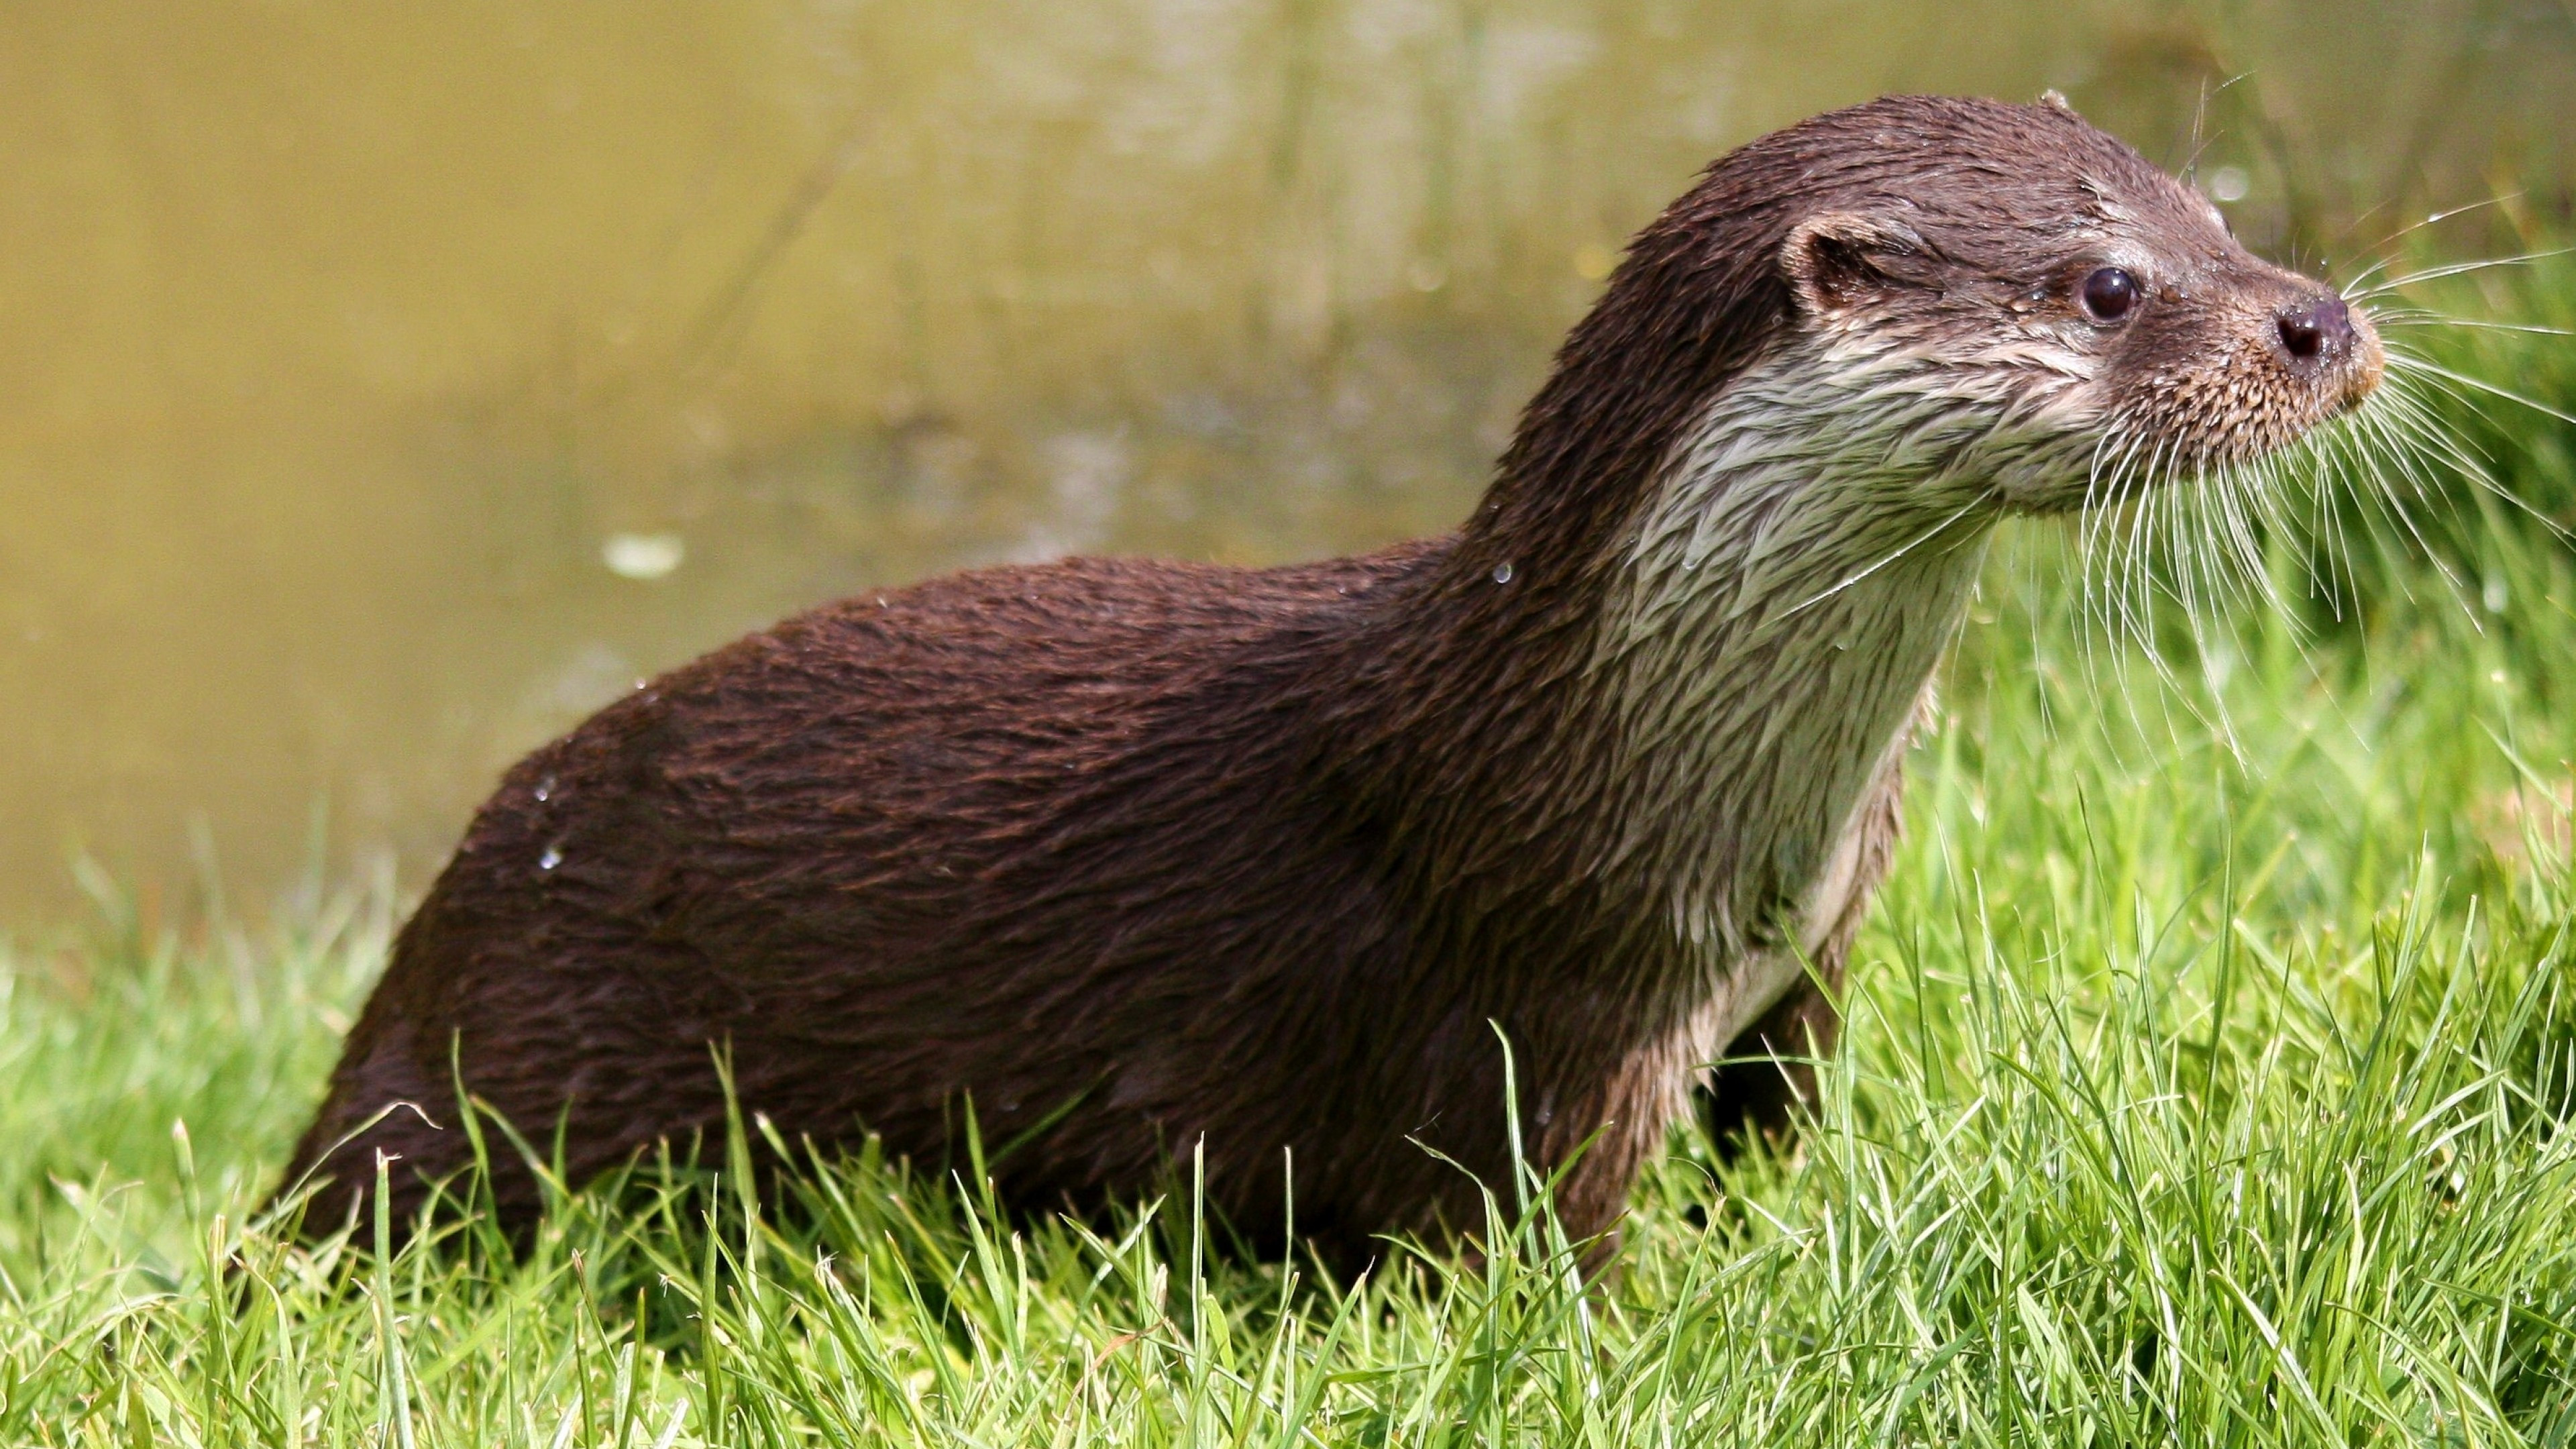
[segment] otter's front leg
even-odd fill
[[[1801,969],[1776,1002],[1729,1041],[1695,1098],[1701,1122],[1721,1152],[1732,1157],[1755,1133],[1775,1141],[1786,1135],[1800,1106],[1812,1107],[1816,1099],[1816,1064],[1835,1051],[1840,1032],[1845,965],[1874,895],[1891,865],[1902,827],[1903,757],[1914,736],[1936,716],[1936,686],[1927,683],[1909,726],[1894,740],[1852,817],[1813,903]]]
[[[1731,1158],[1758,1136],[1777,1142],[1787,1134],[1799,1109],[1815,1104],[1815,1062],[1831,1054],[1839,1036],[1840,1014],[1831,996],[1814,977],[1802,974],[1770,1009],[1726,1046],[1706,1083],[1694,1094],[1700,1122],[1722,1154]],[[1829,963],[1818,963],[1818,973],[1837,996],[1841,988],[1842,960],[1839,951]]]

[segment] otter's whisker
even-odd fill
[[[2472,439],[2461,438],[2444,426],[2434,412],[2427,393],[2433,391],[2485,417],[2484,406],[2475,395],[2441,380],[2399,366],[2369,419],[2400,453],[2399,461],[2417,487],[2419,496],[2430,496],[2426,484],[2414,465],[2419,461],[2445,463],[2463,473],[2486,478],[2490,460]]]
[[[2400,390],[2390,399],[2388,416],[2382,421],[2393,441],[2392,448],[2415,483],[2419,496],[2428,496],[2427,486],[2415,469],[2419,462],[2445,465],[2472,486],[2519,511],[2562,542],[2576,543],[2576,534],[2508,488],[2494,474],[2486,457],[2470,450],[2475,446],[2453,437],[2422,399]]]
[[[2137,462],[2135,453],[2144,440],[2133,444],[2115,466],[2113,481],[2116,491],[2094,536],[2102,625],[2117,638],[2134,636],[2132,584],[2127,557],[2129,540],[2147,504],[2129,488]]]
[[[2197,616],[2206,602],[2216,602],[2221,586],[2215,572],[2215,556],[2222,546],[2217,536],[2218,519],[2212,516],[2205,464],[2194,463],[2187,484],[2177,487],[2167,545],[2175,559],[2183,597],[2182,608],[2197,640]]]
[[[2300,515],[2299,503],[2303,496],[2316,490],[2310,474],[2324,462],[2312,445],[2304,445],[2305,451],[2300,455],[2309,462],[2306,469],[2294,469],[2288,461],[2277,457],[2264,459],[2258,495],[2267,527],[2286,535],[2295,533]]]
[[[2419,498],[2429,499],[2433,491],[2420,464],[2440,463],[2482,482],[2489,482],[2488,459],[2470,442],[2452,437],[2424,400],[2410,392],[2403,379],[2369,421],[2381,431],[2397,454],[2396,462],[2415,486]]]
[[[2382,327],[2437,326],[2559,337],[2576,337],[2576,330],[2535,324],[2515,323],[2428,313],[2407,314],[2376,313],[2374,318]]]
[[[2157,599],[2159,591],[2154,565],[2156,542],[2169,526],[2170,480],[2163,462],[2165,443],[2159,440],[2141,461],[2138,482],[2141,503],[2125,540],[2121,565],[2133,614],[2132,622],[2141,645],[2152,653],[2157,649]]]
[[[2310,565],[2311,595],[2321,588],[2329,609],[2338,621],[2343,617],[2342,586],[2359,578],[2350,552],[2351,543],[2343,527],[2343,516],[2333,505],[2339,490],[2357,492],[2357,486],[2346,473],[2346,431],[2338,425],[2321,433],[2316,442],[2303,444],[2314,467],[2312,481],[2307,485],[2309,536],[2317,541],[2318,559]]]
[[[2268,585],[2253,562],[2260,552],[2242,500],[2238,495],[2238,480],[2233,469],[2203,470],[2205,476],[2196,484],[2195,509],[2203,511],[2207,519],[2203,531],[2215,546],[2206,565],[2212,599],[2222,603],[2253,599],[2268,592]]]
[[[2248,484],[2248,475],[2235,468],[2221,469],[2208,485],[2230,540],[2229,557],[2221,562],[2233,564],[2249,592],[2273,596],[2271,581],[2260,565],[2261,547],[2254,515],[2260,510],[2260,503],[2246,494],[2259,489],[2259,483]]]
[[[2356,425],[2366,429],[2379,445],[2379,457],[2394,464],[2421,501],[2429,504],[2437,491],[2421,469],[2421,454],[2403,435],[2396,399],[2403,396],[2391,390],[2391,401],[2375,407],[2366,407],[2354,415]],[[2389,486],[2386,469],[2372,470],[2384,496],[2383,512],[2405,532],[2423,558],[2431,565],[2455,603],[2467,617],[2473,629],[2483,628],[2469,597],[2467,585],[2417,526],[2413,514]]]
[[[2116,429],[2105,429],[2096,439],[2087,462],[2084,492],[2074,528],[2077,566],[2076,604],[2079,618],[2089,618],[2092,583],[2092,565],[2090,543],[2093,514],[2100,500],[2104,454],[2118,435]]]
[[[2525,194],[2518,190],[2499,193],[2444,210],[2436,211],[2383,237],[2374,246],[2382,253],[2351,279],[2345,289],[2347,295],[2354,295],[2375,275],[2394,265],[2404,252],[2397,244],[2417,232],[2465,214],[2519,200]]]
[[[2434,376],[2505,401],[2512,402],[2560,422],[2576,425],[2576,416],[2511,389],[2447,368],[2423,358],[2390,352],[2390,368]]]
[[[2141,476],[2143,513],[2132,527],[2123,566],[2137,582],[2142,620],[2142,640],[2152,652],[2154,641],[2154,541],[2169,524],[2166,517],[2171,512],[2171,477],[2164,457],[2173,440],[2160,437],[2148,455]]]
[[[2158,506],[2147,545],[2173,561],[2174,579],[2165,589],[2182,613],[2182,626],[2192,643],[2195,659],[2201,663],[2203,684],[2216,684],[2207,669],[2211,656],[2202,626],[2202,611],[2194,605],[2193,565],[2186,537],[2181,463],[2177,460],[2162,463],[2163,474],[2155,483]],[[2223,701],[2214,688],[2208,691],[2212,712],[2205,712],[2164,651],[2151,613],[2141,654],[2162,685],[2158,700],[2164,705],[2168,735],[2173,733],[2171,710],[2176,704],[2207,732],[2219,737],[2233,755],[2241,756]],[[2151,564],[2145,572],[2148,605],[2152,610],[2155,582]]]
[[[2370,288],[2353,290],[2347,297],[2356,300],[2366,300],[2419,283],[2500,267],[2522,265],[2576,253],[2576,247],[2562,247],[2506,257],[2490,258],[2432,267],[2403,276],[2388,277]]]
[[[1991,505],[1994,496],[1989,492],[1980,491],[1932,526],[1874,562],[1786,611],[1781,617],[1793,616],[1863,581],[1930,540],[1939,536],[1980,505]]]
[[[2433,212],[2421,219],[2383,237],[2376,245],[2385,253],[2364,270],[2363,276],[2392,264],[2402,251],[2394,249],[2394,244],[2419,231],[2463,215],[2521,200],[2526,193],[2517,189],[2497,193],[2450,208]]]
[[[2107,431],[2097,443],[2087,482],[2086,506],[2076,525],[2080,583],[2079,598],[2080,617],[2091,619],[2097,607],[2107,610],[2107,587],[2100,571],[2104,562],[2101,545],[2106,514],[2118,505],[2112,501],[2120,472],[2119,461],[2134,445],[2117,426]]]
[[[2098,605],[2103,626],[2109,631],[2117,628],[2114,609],[2120,607],[2116,581],[2111,572],[2116,563],[2116,550],[2109,542],[2118,520],[2113,515],[2135,512],[2128,496],[2127,481],[2141,438],[2122,429],[2106,435],[2106,442],[2117,441],[2120,448],[2111,458],[2108,477],[2096,494],[2093,483],[2088,482],[2088,507],[2079,524],[2079,557],[2083,560],[2084,596],[2088,609]],[[2102,448],[2098,444],[2095,477],[2100,477],[2099,456]]]

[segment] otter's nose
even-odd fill
[[[2341,296],[2331,293],[2279,314],[2276,325],[2282,345],[2291,358],[2304,363],[2344,355],[2351,347],[2354,335],[2349,308]]]

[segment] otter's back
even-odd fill
[[[1253,571],[1105,559],[981,571],[823,606],[652,681],[517,765],[481,812],[404,935],[341,1068],[379,1080],[335,1082],[334,1101],[370,1113],[392,1095],[444,1101],[451,1042],[466,1084],[538,1140],[571,1102],[584,1117],[576,1170],[596,1170],[644,1143],[723,1120],[708,1043],[724,1044],[742,1101],[795,1132],[831,1137],[862,1124],[917,1154],[950,1140],[966,1095],[993,1137],[1082,1105],[1063,1137],[1080,1149],[1022,1186],[1077,1193],[1150,1175],[1213,1120],[1244,1140],[1292,1141],[1335,1116],[1329,1090],[1299,1105],[1300,1119],[1243,1131],[1282,1103],[1224,1100],[1203,1072],[1210,1054],[1310,1047],[1244,1035],[1291,991],[1329,1000],[1355,964],[1400,952],[1403,921],[1364,842],[1300,767],[1314,754],[1298,704],[1319,656],[1440,551],[1437,543],[1328,563]]]

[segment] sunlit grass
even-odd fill
[[[2562,544],[2461,492],[2441,540],[2465,593],[2418,560],[2358,580],[2361,608],[2234,619],[2159,668],[2079,623],[2064,538],[2028,531],[2001,551],[1950,679],[1951,715],[1917,754],[1908,846],[1855,959],[1847,1044],[1799,1146],[1718,1172],[1692,1141],[1644,1185],[1613,1277],[1587,1287],[1525,1184],[1494,1183],[1503,1252],[1467,1266],[1400,1255],[1360,1285],[1209,1252],[1187,1200],[1164,1201],[1116,1231],[997,1217],[968,1180],[937,1181],[867,1157],[818,1167],[783,1213],[758,1210],[730,1172],[645,1166],[623,1188],[569,1196],[523,1254],[472,1225],[383,1261],[374,1222],[310,1253],[245,1226],[381,953],[393,910],[381,887],[271,931],[149,932],[111,911],[83,944],[18,947],[0,970],[0,1442],[135,1444],[1765,1444],[2576,1444],[2576,990],[2566,856],[2576,717],[2576,573]],[[2508,488],[2554,511],[2576,433],[2485,403],[2462,418]],[[2537,389],[2567,376],[2555,339],[2488,333],[2426,344]],[[2285,594],[2300,594],[2295,550],[2274,550]]]

